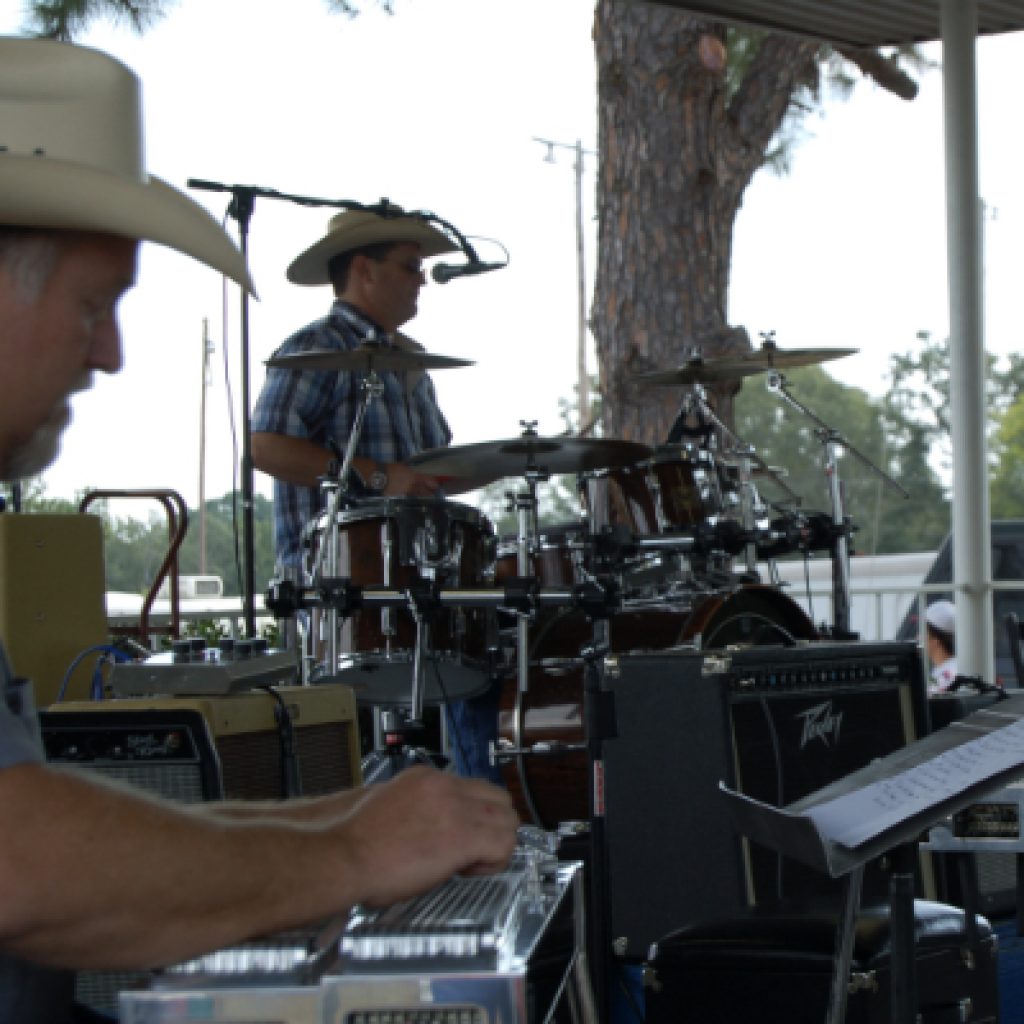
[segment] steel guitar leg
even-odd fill
[[[864,865],[858,865],[844,878],[844,902],[837,929],[837,944],[826,1024],[843,1024],[845,1017],[850,972],[852,961],[856,919],[859,909],[864,869]]]
[[[916,844],[907,844],[893,849],[890,854],[893,864],[889,885],[890,897],[891,993],[891,1019],[894,1024],[915,1024],[917,1017],[917,989],[915,948],[914,863],[917,852]]]
[[[609,981],[611,977],[608,875],[605,824],[603,741],[608,731],[608,722],[614,719],[607,706],[614,696],[601,688],[601,672],[597,663],[605,650],[598,644],[584,651],[584,718],[588,757],[590,788],[589,796],[591,849],[590,854],[589,900],[592,968],[591,976],[595,981],[594,997],[596,1021],[600,1024],[609,1024]]]

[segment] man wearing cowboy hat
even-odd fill
[[[296,285],[332,285],[335,298],[328,315],[294,334],[274,353],[275,358],[311,351],[349,351],[369,340],[422,352],[422,347],[397,331],[416,314],[419,290],[425,282],[421,260],[457,249],[446,236],[423,220],[402,214],[394,205],[385,210],[347,210],[332,217],[325,235],[291,262],[286,275]],[[293,574],[302,568],[304,534],[323,506],[322,478],[335,475],[354,426],[362,394],[360,373],[271,367],[254,411],[251,445],[254,465],[275,478],[275,535],[277,564]],[[403,461],[425,450],[449,445],[452,434],[438,404],[432,380],[424,372],[380,372],[384,392],[368,406],[353,460],[358,493],[379,496],[433,497],[440,492],[440,478],[411,469]],[[490,746],[496,741],[500,685],[493,682],[481,696],[448,704],[458,773],[502,782],[500,771],[490,762]],[[445,483],[448,493],[471,489],[472,480]]]
[[[420,261],[456,249],[446,236],[422,219],[393,215],[393,206],[386,216],[368,210],[346,210],[332,217],[326,235],[299,255],[287,269],[288,280],[301,285],[332,285],[336,297],[328,315],[294,334],[275,353],[274,358],[314,350],[351,350],[368,340],[420,351],[422,347],[396,332],[416,314],[418,294],[425,280]],[[275,557],[286,569],[302,566],[302,534],[321,509],[320,480],[337,472],[338,454],[347,444],[362,396],[359,373],[322,370],[300,371],[271,367],[254,411],[252,441],[253,464],[275,479]],[[363,490],[379,496],[434,496],[440,488],[439,478],[407,468],[403,461],[424,450],[450,444],[451,432],[439,408],[432,380],[423,372],[382,372],[383,394],[368,407],[353,465]]]
[[[44,764],[29,684],[17,677],[0,642],[0,1020],[28,1024],[61,1024],[72,1019],[70,968],[143,968],[165,964],[275,930],[323,920],[358,903],[385,905],[423,891],[461,870],[493,870],[506,862],[514,846],[516,819],[505,793],[493,786],[418,767],[380,786],[278,805],[178,805],[125,786],[52,769]],[[249,287],[244,261],[223,231],[198,205],[143,170],[138,79],[126,68],[98,51],[48,41],[0,38],[0,338],[0,479],[15,480],[51,462],[68,419],[67,396],[89,385],[93,371],[116,372],[122,363],[116,309],[119,297],[134,283],[137,243],[146,239],[177,248]]]

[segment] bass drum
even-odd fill
[[[583,723],[583,668],[578,651],[593,639],[590,621],[579,610],[563,610],[541,621],[532,635],[528,693],[520,694],[515,677],[505,682],[499,716],[499,747],[520,749],[546,744],[554,745],[556,752],[513,756],[502,765],[503,776],[521,819],[551,830],[563,821],[584,820],[589,816],[587,755],[584,749],[557,750],[567,745],[582,748],[585,742]],[[613,653],[665,652],[683,645],[690,654],[699,640],[702,650],[731,646],[776,645],[817,638],[816,630],[799,605],[772,586],[751,585],[686,608],[661,605],[618,611],[609,621],[609,645]]]

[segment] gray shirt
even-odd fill
[[[48,968],[0,952],[0,1021],[21,1024],[60,1024],[70,1020],[74,991],[74,974],[69,971]],[[0,642],[0,672],[4,699],[0,701],[0,770],[24,763],[43,761],[43,752],[38,721],[30,682],[15,677],[4,649]]]

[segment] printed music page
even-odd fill
[[[1024,777],[1024,695],[1011,697],[935,732],[872,763],[786,807],[774,807],[719,784],[729,803],[734,826],[738,832],[836,877],[902,843],[914,841],[940,819],[958,811],[992,791]]]
[[[1018,721],[955,747],[914,767],[831,800],[808,808],[805,813],[816,825],[823,838],[849,848],[853,848],[917,814],[928,810],[974,786],[1010,770],[1024,766],[1024,721]]]

